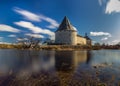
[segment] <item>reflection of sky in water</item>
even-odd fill
[[[45,71],[43,70],[48,70],[54,68],[55,63],[54,58],[54,51],[48,52],[50,51],[41,51],[43,52],[38,51],[22,50],[10,50],[6,49],[4,50],[0,50],[0,73],[4,74],[8,74],[11,71],[16,73],[23,70],[24,71],[34,72],[38,72],[42,70]]]
[[[23,50],[19,50],[3,49],[5,50],[0,50],[0,73],[7,74],[12,71],[12,72],[17,73],[19,72],[20,73],[23,71],[25,71],[29,73],[37,72],[42,71],[49,71],[51,70],[55,72],[55,68],[57,70],[75,70],[75,69],[81,67],[79,66],[87,67],[88,65],[92,65],[102,64],[104,63],[117,65],[120,64],[120,50],[98,50],[88,51],[84,50],[80,51],[41,51]],[[86,64],[86,66],[85,65],[82,64]]]
[[[120,64],[120,50],[99,50],[95,51],[91,51],[92,57],[92,59],[90,63],[93,65],[96,64],[100,64],[104,63],[117,65]]]

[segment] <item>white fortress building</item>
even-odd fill
[[[55,36],[55,44],[62,45],[91,45],[92,40],[87,36],[87,35],[86,33],[84,37],[83,37],[77,34],[77,30],[74,29],[74,28],[70,23],[67,17],[65,16],[62,22],[57,30],[56,29]]]

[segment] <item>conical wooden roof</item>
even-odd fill
[[[65,16],[62,22],[57,30],[57,31],[68,30],[76,31],[70,23],[70,22],[66,16]]]

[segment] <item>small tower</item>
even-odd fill
[[[77,32],[70,23],[67,17],[65,16],[62,22],[59,27],[55,33],[55,43],[58,44],[63,44],[72,45],[76,45],[76,43],[77,37],[76,39]]]
[[[87,34],[88,33],[85,33],[85,37],[83,38],[86,38],[86,44],[91,46],[92,42],[91,44],[92,41]]]

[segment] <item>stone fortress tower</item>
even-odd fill
[[[55,36],[55,44],[66,45],[91,45],[91,40],[87,35],[86,33],[85,37],[83,37],[77,34],[77,30],[73,29],[75,28],[70,24],[70,22],[66,16],[65,16],[62,22],[57,30],[56,29]]]

